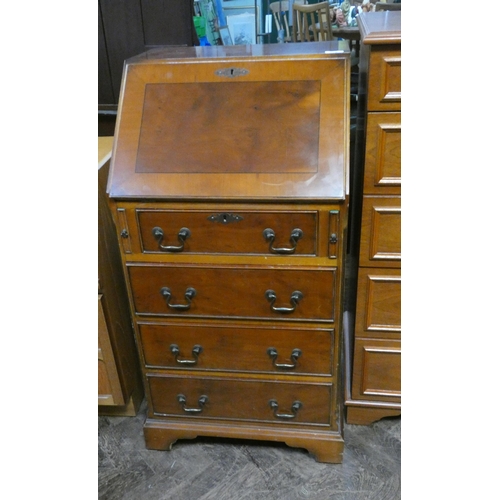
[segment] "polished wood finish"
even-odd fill
[[[396,269],[361,267],[358,273],[358,302],[359,306],[357,310],[357,333],[361,338],[372,337],[399,339],[401,334],[401,269]]]
[[[281,441],[308,449],[319,461],[341,463],[343,451],[340,358],[346,221],[349,95],[349,54],[338,51],[338,42],[274,46],[178,48],[154,50],[127,61],[111,175],[108,190],[120,245],[148,401],[148,416],[143,430],[147,448],[168,450],[176,440],[205,436]]]
[[[220,199],[270,199],[311,201],[345,197],[345,173],[331,167],[346,156],[349,135],[346,126],[345,98],[338,98],[338,91],[349,77],[344,61],[331,57],[330,51],[338,50],[338,42],[330,42],[319,49],[317,42],[308,50],[300,51],[300,44],[259,45],[246,49],[241,46],[164,49],[132,59],[126,69],[121,105],[121,121],[116,139],[113,171],[108,193],[115,198],[167,198],[206,200],[216,197]],[[167,112],[171,107],[162,104],[185,94],[176,114]],[[164,88],[158,99],[150,94],[149,88]],[[164,59],[166,54],[176,62],[166,69]],[[285,56],[288,62],[286,72],[279,63]],[[226,90],[211,96],[217,85]],[[154,103],[158,116],[149,110]],[[169,133],[178,139],[170,143]],[[146,138],[143,131],[145,126],[150,133]],[[250,63],[257,56],[260,64]],[[192,94],[179,89],[186,86]],[[293,145],[300,142],[302,151]]]
[[[401,112],[372,112],[367,116],[364,182],[364,194],[400,194],[401,190]]]
[[[363,199],[363,206],[361,230],[360,254],[359,261],[361,266],[396,267],[400,267],[401,263],[401,197],[374,197],[367,195]]]
[[[273,242],[273,248],[296,248],[293,255],[318,255],[317,227],[319,215],[318,211],[300,212],[253,211],[219,212],[186,210],[182,211],[151,210],[144,209],[137,212],[142,247],[144,252],[165,253],[164,247],[170,245],[179,245],[178,234],[184,225],[191,231],[184,244],[183,253],[222,253],[245,254],[269,254],[270,243],[263,234],[266,229],[272,229],[275,235]],[[301,235],[294,246],[290,241],[294,229],[300,229]],[[160,241],[154,235],[154,227],[160,227],[165,237]]]
[[[368,84],[368,108],[372,111],[398,111],[401,107],[401,50],[395,45],[390,47],[380,46],[373,46],[370,58],[370,70]]]
[[[272,207],[265,203],[227,203],[221,204],[193,203],[137,202],[119,200],[116,204],[115,217],[120,220],[118,224],[127,236],[119,238],[124,253],[133,253],[142,261],[159,262],[169,258],[175,253],[177,262],[191,262],[191,254],[196,254],[197,260],[211,260],[214,255],[224,256],[224,262],[245,262],[250,261],[267,265],[270,259],[278,261],[281,257],[277,250],[284,249],[294,252],[287,254],[298,264],[310,265],[312,257],[317,257],[327,266],[330,260],[338,257],[339,248],[337,237],[341,228],[340,212],[333,207],[304,203],[281,203]],[[167,247],[180,246],[179,233],[182,228],[189,228],[189,236],[182,242],[183,248],[181,252],[170,251]],[[266,238],[265,233],[270,228],[276,236],[271,240]],[[292,235],[297,228],[301,233],[300,238],[293,240]],[[162,239],[155,235],[156,227],[162,230]]]
[[[369,424],[378,419],[399,414],[401,410],[401,49],[400,12],[376,12],[358,15],[358,19],[362,40],[360,64],[359,114],[357,124],[355,166],[357,177],[353,187],[354,207],[359,207],[358,216],[352,218],[354,231],[358,238],[351,247],[360,251],[354,261],[358,263],[354,334],[347,338],[348,367],[346,395],[347,423]]]
[[[270,319],[274,321],[294,320],[331,321],[335,299],[331,293],[336,289],[336,268],[299,268],[295,266],[274,268],[252,266],[224,266],[213,264],[209,266],[149,265],[135,265],[129,264],[127,269],[132,290],[132,297],[136,314],[181,317],[233,317]],[[290,308],[291,295],[298,290],[303,295],[292,314],[275,312],[265,294],[269,289],[276,293],[276,307]],[[189,309],[171,309],[161,292],[163,287],[168,287],[171,291],[171,305],[186,305],[185,291],[192,286],[196,291],[196,295],[192,298]]]
[[[135,345],[127,292],[121,262],[119,247],[116,238],[116,231],[110,211],[105,190],[108,177],[113,137],[98,138],[98,341],[98,401],[100,414],[135,415],[144,395],[144,391],[140,375],[140,367]]]
[[[213,324],[176,322],[149,323],[139,320],[137,324],[143,350],[145,366],[149,369],[176,369],[183,371],[195,369],[215,371],[235,371],[267,373],[292,376],[296,374],[311,374],[328,376],[332,374],[332,357],[324,354],[333,354],[334,336],[334,329],[322,329],[307,327],[274,326],[270,327],[241,323],[236,327],[228,323]],[[200,346],[201,352],[198,356],[193,355],[194,346]],[[276,360],[268,353],[272,347],[277,351]],[[294,361],[293,354],[295,349],[300,349],[300,354]],[[179,352],[177,356],[172,350],[172,345],[178,346]]]
[[[401,400],[401,342],[396,340],[366,339],[358,338],[355,345],[352,398],[356,400],[361,400],[365,399],[382,403],[390,402],[400,404]]]
[[[248,378],[234,378],[214,377],[204,374],[198,377],[193,374],[186,378],[173,375],[166,376],[149,374],[148,379],[152,403],[153,415],[161,417],[183,417],[195,420],[216,418],[221,421],[234,421],[233,426],[240,422],[257,421],[280,425],[285,422],[291,427],[313,425],[330,427],[330,406],[332,386],[327,382],[319,384],[271,380],[252,380]],[[186,397],[185,405],[181,404],[178,399],[179,393]],[[295,412],[291,409],[295,401],[300,401],[300,406]],[[207,398],[206,403],[200,406],[199,400],[205,394]],[[275,400],[278,405],[275,411],[269,403]],[[187,413],[194,409],[200,412]]]
[[[348,419],[350,424],[367,426],[377,421],[386,417],[397,417],[401,415],[400,405],[396,404],[394,410],[386,406],[380,408],[373,406],[355,407],[357,406],[349,406],[348,411]]]

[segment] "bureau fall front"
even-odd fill
[[[342,462],[343,438],[341,364],[341,324],[348,195],[349,93],[349,54],[338,51],[337,42],[219,47],[156,48],[125,63],[108,189],[127,286],[148,406],[144,432],[147,448],[167,450],[178,440],[205,436],[276,441],[307,449],[319,462]]]

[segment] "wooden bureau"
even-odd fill
[[[338,50],[338,42],[220,47],[159,48],[128,60],[125,65],[108,193],[117,228],[148,404],[144,433],[148,449],[168,450],[176,440],[207,436],[278,441],[307,449],[318,461],[341,463],[343,451],[343,420],[341,372],[341,318],[347,209],[350,68],[349,55]]]
[[[350,369],[347,374],[348,387],[346,401],[348,423],[368,424],[382,417],[400,415],[401,409],[401,177],[401,12],[376,12],[360,15],[358,19],[362,41],[359,68],[359,101],[354,172],[353,205],[355,215],[351,218],[354,240],[349,253],[358,255],[357,290],[355,313],[354,334],[348,354]]]

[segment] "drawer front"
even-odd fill
[[[180,316],[193,317],[199,316],[257,318],[277,320],[333,320],[334,309],[335,268],[280,268],[244,267],[152,265],[129,265],[128,270],[136,313],[140,315]]]
[[[395,46],[384,45],[378,46],[374,45],[371,49],[369,74],[368,81],[368,111],[396,111],[401,110],[401,53],[400,46]]]
[[[139,331],[146,368],[175,368],[191,370],[218,370],[299,374],[319,374],[330,375],[332,370],[333,340],[333,330],[294,329],[288,328],[257,328],[240,325],[219,325],[215,326],[168,324],[152,324],[138,323]]]
[[[136,210],[139,228],[142,251],[146,253],[181,253],[240,254],[299,255],[317,255],[317,238],[318,212],[262,212],[240,211],[230,212],[198,211]]]
[[[399,269],[359,268],[358,275],[357,304],[355,336],[360,337],[379,337],[400,339],[401,335],[401,273]]]
[[[364,182],[364,194],[400,194],[401,190],[401,113],[369,113],[367,117],[367,127]]]
[[[292,384],[282,382],[247,380],[235,380],[220,378],[183,378],[148,375],[148,381],[154,415],[162,417],[186,417],[193,418],[275,422],[282,425],[288,423],[329,425],[332,385],[328,384],[321,385],[317,384],[296,383]]]
[[[361,234],[360,249],[360,266],[395,267],[401,267],[401,197],[378,197],[364,196],[363,201]]]
[[[397,403],[401,403],[401,341],[391,340],[365,339],[355,339],[353,372],[352,395],[353,399],[358,399]]]

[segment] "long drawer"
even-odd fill
[[[184,324],[152,324],[138,322],[138,328],[146,367],[166,369],[176,368],[190,370],[220,370],[250,372],[301,374],[317,374],[330,375],[332,370],[333,342],[333,330],[327,329],[261,328],[238,324],[222,324],[215,326]]]
[[[332,321],[334,310],[334,296],[336,273],[336,268],[279,268],[227,266],[181,266],[161,264],[151,264],[147,265],[129,264],[128,268],[135,310],[138,315],[233,317],[270,319]]]
[[[280,424],[287,423],[330,425],[330,411],[332,384],[288,383],[269,381],[215,378],[183,378],[148,374],[147,379],[151,395],[153,414],[160,417],[184,416],[192,418],[196,418],[275,422]]]
[[[235,211],[228,212],[206,211],[187,211],[139,209],[136,211],[143,253],[174,253],[178,252],[189,253],[258,254],[317,255],[317,236],[318,212],[277,212]]]

